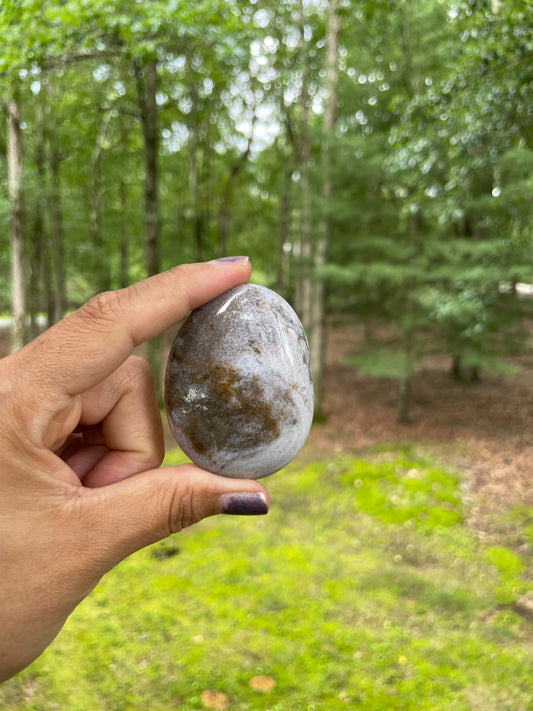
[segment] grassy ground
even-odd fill
[[[532,666],[533,621],[517,602],[533,587],[531,511],[521,509],[499,515],[506,545],[481,543],[467,527],[460,479],[432,462],[405,452],[381,452],[365,462],[348,455],[332,461],[290,467],[267,482],[274,503],[270,515],[261,519],[217,517],[132,556],[109,574],[72,617],[58,639],[32,667],[0,688],[0,709],[86,711],[220,709],[269,711],[402,710],[528,711],[533,708]]]

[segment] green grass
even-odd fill
[[[518,597],[531,588],[531,552],[480,542],[466,526],[458,476],[405,452],[377,454],[371,462],[345,457],[299,468],[295,464],[266,482],[274,499],[270,516],[258,518],[217,517],[130,557],[109,574],[71,618],[54,644],[27,671],[0,687],[0,709],[90,711],[164,711],[180,709],[227,708],[237,711],[436,710],[525,711],[533,709],[531,666],[533,626],[513,605]],[[521,510],[509,512],[509,520],[530,537],[531,517]],[[276,681],[270,691],[254,691],[249,682],[259,675]],[[207,690],[220,694],[206,697]]]

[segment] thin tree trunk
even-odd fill
[[[44,119],[41,95],[39,95],[36,106],[36,137],[35,156],[36,178],[36,194],[30,248],[30,271],[32,282],[32,288],[28,295],[30,315],[30,337],[34,338],[38,335],[40,328],[37,320],[39,312],[42,311],[43,297],[43,270],[46,240],[45,215],[46,167]]]
[[[147,275],[151,276],[159,272],[161,268],[160,259],[160,229],[159,206],[158,173],[158,145],[157,106],[156,97],[158,85],[157,62],[154,58],[141,65],[137,65],[136,69],[139,92],[139,105],[141,118],[144,150],[145,174],[144,190],[145,232],[144,244],[145,248],[145,266]],[[160,403],[162,402],[162,339],[159,337],[147,342],[147,357],[152,369],[157,396]]]
[[[197,95],[193,72],[189,58],[187,64],[189,96],[191,103],[191,115],[192,119],[189,127],[188,155],[189,163],[189,174],[190,196],[192,207],[192,231],[195,260],[199,262],[204,260],[204,233],[205,221],[203,211],[200,202],[200,180],[199,157],[199,140],[197,118]]]
[[[411,388],[411,374],[406,374],[400,378],[399,385],[399,399],[398,422],[404,424],[410,424],[411,422],[410,410]]]
[[[11,218],[10,236],[11,258],[11,296],[12,306],[11,345],[13,352],[23,346],[26,340],[25,320],[26,316],[25,252],[23,222],[22,159],[22,145],[20,121],[20,108],[17,98],[11,96],[7,103],[7,142],[8,184]]]
[[[402,326],[402,341],[401,345],[404,361],[403,371],[399,378],[399,391],[398,422],[407,424],[411,422],[411,395],[412,377],[415,367],[414,341],[415,329],[411,322],[410,314],[418,308],[412,296],[416,291],[418,278],[414,273],[408,280],[407,286],[406,309],[403,315],[404,319]],[[408,15],[409,11],[408,4],[404,9],[402,24],[401,48],[403,53],[402,72],[402,80],[407,98],[412,99],[418,92],[416,80],[416,75],[413,70],[413,53],[411,35],[411,28]],[[407,229],[412,252],[417,254],[419,247],[419,214],[413,210],[410,215]]]
[[[457,381],[463,380],[462,379],[461,356],[457,354],[452,355],[452,360],[449,373],[451,378]]]
[[[121,212],[120,235],[120,257],[119,280],[120,289],[129,285],[129,262],[128,233],[128,226],[126,216],[128,209],[128,205],[127,186],[125,181],[121,179],[120,186],[120,204]]]
[[[319,237],[315,248],[314,263],[315,271],[326,264],[331,231],[330,204],[333,197],[332,160],[332,146],[337,116],[338,58],[339,36],[340,35],[339,0],[329,0],[326,41],[327,50],[326,61],[326,86],[328,94],[324,115],[324,137],[322,158],[323,164],[323,188],[324,210]],[[311,360],[313,367],[315,406],[315,418],[319,420],[323,419],[323,374],[325,350],[325,284],[321,278],[315,278],[312,283],[310,333]]]
[[[111,275],[109,265],[109,261],[105,252],[105,246],[103,230],[102,204],[103,188],[103,177],[101,167],[101,157],[107,131],[112,115],[112,111],[106,111],[103,118],[97,137],[91,160],[89,164],[87,178],[87,188],[89,208],[89,234],[93,249],[95,280],[96,291],[101,292],[111,289]]]
[[[408,318],[403,322],[401,346],[404,362],[402,372],[399,378],[399,396],[398,423],[411,423],[410,409],[412,376],[415,368],[415,354],[414,345],[415,331],[413,326],[410,322],[409,314],[416,310],[417,306],[411,295],[416,292],[418,278],[414,275],[409,278],[407,286],[406,312],[403,316]],[[418,251],[419,221],[418,213],[412,212],[409,218],[409,223],[408,227],[411,245],[414,252]]]
[[[230,215],[231,200],[233,185],[239,174],[243,169],[250,155],[254,132],[255,116],[254,116],[251,132],[245,149],[231,168],[222,196],[219,213],[219,247],[220,255],[223,256],[227,254],[228,240],[228,234]]]
[[[157,63],[154,58],[144,64],[141,71],[140,98],[140,108],[144,148],[145,175],[144,190],[145,222],[145,268],[148,276],[158,273],[160,269],[160,245],[159,241],[160,231],[158,182],[158,148],[157,107],[156,96],[158,85]]]
[[[289,241],[291,206],[291,183],[293,170],[291,165],[285,167],[283,172],[284,180],[280,197],[279,218],[278,248],[276,278],[276,290],[283,296],[287,297],[286,261],[285,254],[285,246]]]
[[[199,194],[199,185],[198,152],[197,145],[196,132],[193,128],[193,138],[189,150],[189,163],[190,185],[193,213],[193,236],[195,259],[199,262],[204,260],[204,219],[200,205]]]
[[[303,0],[299,0],[299,25],[302,47],[300,109],[300,127],[298,164],[300,175],[300,214],[299,237],[295,245],[294,255],[297,261],[297,277],[295,287],[295,305],[305,330],[309,334],[311,322],[311,281],[312,247],[310,179],[309,173],[311,148],[309,133],[309,93],[307,64],[305,54],[305,13]]]
[[[53,303],[50,315],[52,324],[64,317],[66,309],[66,298],[64,264],[63,223],[61,196],[61,177],[60,173],[61,157],[59,148],[56,143],[55,136],[49,136],[49,164],[51,188],[49,195],[50,233],[49,254],[53,287]]]
[[[121,218],[120,227],[120,255],[119,284],[122,289],[129,285],[129,233],[127,216],[128,214],[128,185],[123,175],[120,181],[120,190],[119,194]],[[125,119],[121,120],[121,147],[122,155],[126,155],[128,148],[128,126]]]

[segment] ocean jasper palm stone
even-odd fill
[[[170,428],[180,447],[199,466],[216,474],[244,478],[260,478],[276,472],[292,460],[302,447],[309,433],[313,414],[313,385],[308,342],[303,328],[295,312],[283,298],[267,288],[251,284],[245,284],[233,288],[191,313],[178,333],[170,353],[165,377],[165,401]]]

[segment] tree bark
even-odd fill
[[[411,388],[411,374],[406,374],[399,379],[399,397],[398,422],[404,424],[410,424],[411,422],[410,410]]]
[[[233,165],[228,176],[222,196],[219,213],[219,245],[220,257],[227,254],[231,199],[232,195],[233,185],[239,174],[243,169],[250,155],[254,132],[255,116],[253,117],[251,133],[245,149]]]
[[[144,245],[145,249],[145,265],[147,276],[155,275],[161,270],[160,257],[160,228],[158,174],[158,121],[156,96],[158,84],[157,62],[154,58],[142,63],[136,64],[136,72],[139,94],[139,104],[142,128],[145,170],[144,193],[145,227]],[[151,366],[158,403],[162,404],[162,338],[158,337],[151,340],[147,343],[147,358]]]
[[[101,157],[108,127],[113,113],[108,109],[105,113],[98,133],[88,169],[87,178],[87,188],[89,208],[89,233],[92,246],[95,285],[97,293],[111,289],[111,276],[108,259],[106,254],[103,230],[102,201],[103,193],[103,177],[101,167]]]
[[[121,219],[120,226],[120,256],[119,285],[121,289],[129,285],[129,235],[127,215],[128,213],[128,188],[126,180],[122,175],[120,182],[120,190],[119,195]],[[122,155],[126,155],[128,148],[128,126],[124,118],[121,123],[121,147]]]
[[[139,87],[139,99],[143,138],[145,171],[144,192],[145,224],[145,266],[148,277],[160,272],[160,230],[158,172],[158,146],[157,107],[156,96],[158,85],[157,63],[155,59],[151,59],[138,69]]]
[[[310,161],[311,149],[309,133],[309,95],[307,62],[305,54],[306,43],[305,34],[305,12],[303,0],[299,0],[299,19],[300,39],[302,47],[301,72],[300,113],[299,136],[298,165],[300,176],[300,210],[299,233],[298,238],[295,242],[293,252],[297,271],[295,283],[295,306],[305,330],[309,335],[311,323],[311,280],[312,246],[310,178]]]
[[[410,402],[412,376],[415,369],[415,328],[412,324],[409,315],[416,311],[418,307],[411,295],[416,292],[418,278],[413,274],[408,280],[406,286],[407,291],[405,320],[402,324],[401,341],[401,349],[404,361],[402,372],[399,378],[399,392],[398,423],[411,423]],[[411,245],[414,253],[419,250],[419,216],[417,212],[411,211],[408,227]]]
[[[127,186],[124,180],[120,181],[120,204],[121,212],[120,235],[120,256],[119,279],[119,284],[120,288],[126,288],[129,284],[129,256],[128,233],[128,227],[126,217],[128,206]]]
[[[44,116],[41,95],[40,93],[36,105],[35,119],[36,127],[35,163],[36,171],[36,190],[34,206],[34,215],[31,234],[29,255],[30,261],[30,272],[32,283],[32,288],[28,295],[28,305],[30,313],[30,338],[34,338],[38,335],[40,328],[36,318],[42,310],[43,300],[45,296],[43,292],[45,247],[47,239],[46,233],[45,218],[46,166]]]
[[[285,167],[283,173],[283,183],[280,197],[279,216],[278,249],[276,275],[276,291],[287,299],[287,289],[285,245],[288,243],[290,231],[290,221],[292,205],[291,200],[291,187],[293,168],[290,162]],[[279,160],[284,160],[281,155]]]
[[[324,115],[324,134],[322,158],[323,176],[323,193],[324,207],[320,232],[315,249],[314,260],[315,271],[326,264],[331,231],[330,204],[333,197],[332,156],[332,148],[337,116],[337,94],[339,74],[338,67],[338,55],[340,28],[339,0],[329,0],[326,40],[326,87],[328,92]],[[315,406],[315,419],[323,420],[323,375],[325,348],[325,285],[323,279],[315,277],[312,283],[310,323],[310,338],[311,360],[313,367]]]
[[[64,265],[64,249],[62,203],[61,198],[61,157],[60,150],[53,135],[49,136],[49,151],[50,189],[48,205],[50,217],[50,239],[49,248],[50,269],[53,286],[52,290],[53,300],[50,317],[50,323],[58,322],[64,316],[66,309],[66,295]]]
[[[25,324],[26,314],[25,253],[23,219],[22,150],[22,144],[20,120],[20,108],[18,100],[15,96],[11,96],[7,103],[7,143],[8,185],[11,221],[10,230],[11,265],[11,347],[13,352],[23,346],[26,341],[26,331]]]
[[[193,136],[189,148],[189,165],[190,185],[192,205],[192,214],[193,238],[195,259],[199,262],[204,260],[204,217],[200,206],[199,191],[199,183],[200,185],[198,162],[198,152],[196,135],[196,131],[192,130]]]
[[[188,141],[188,152],[190,197],[192,208],[192,226],[193,248],[196,262],[204,261],[205,218],[200,199],[200,177],[199,156],[200,144],[197,118],[198,100],[193,70],[189,57],[187,61],[188,88],[191,105],[191,119],[188,125],[189,136]]]

